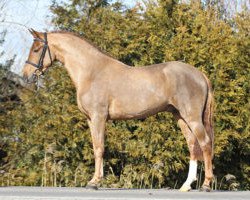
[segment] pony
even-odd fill
[[[205,169],[205,179],[201,188],[204,191],[211,191],[210,185],[213,178],[213,171],[212,167],[214,137],[213,124],[213,94],[210,82],[206,76],[196,68],[188,64],[182,62],[174,61],[147,66],[137,67],[131,67],[105,54],[86,40],[70,32],[55,32],[41,33],[32,29],[28,31],[33,35],[34,41],[30,49],[29,55],[23,70],[23,76],[28,81],[34,81],[50,67],[55,60],[63,63],[76,88],[76,94],[78,107],[82,113],[86,115],[92,138],[95,162],[95,171],[93,177],[87,184],[87,188],[97,189],[103,177],[103,162],[105,131],[105,123],[109,120],[115,120],[138,119],[147,117],[163,111],[171,112],[174,116],[187,142],[190,154],[189,171],[186,179],[179,191],[187,191],[191,190],[191,185],[197,178],[197,161],[204,161]]]

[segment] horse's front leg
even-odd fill
[[[100,114],[96,114],[92,115],[90,120],[88,120],[88,123],[90,128],[92,139],[94,152],[95,162],[95,172],[93,178],[88,182],[87,187],[88,188],[93,189],[97,189],[97,187],[103,177],[103,164],[104,144],[104,135],[105,129],[106,115]]]

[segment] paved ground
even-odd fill
[[[214,191],[209,193],[194,191],[186,193],[179,192],[178,190],[169,190],[165,189],[153,190],[137,189],[133,190],[123,189],[100,189],[96,191],[94,190],[88,190],[84,188],[67,188],[31,187],[0,187],[0,200],[38,200],[46,200],[50,199],[55,200],[70,200],[68,199],[77,200],[126,200],[124,199],[133,200],[139,200],[137,199],[146,200],[159,200],[163,199],[168,200],[173,199],[182,200],[180,199],[205,200],[224,200],[228,199],[237,200],[239,199],[244,200],[250,200],[250,191],[246,192],[228,192]]]

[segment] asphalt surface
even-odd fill
[[[38,200],[64,200],[68,199],[77,200],[126,200],[124,199],[133,200],[151,200],[163,200],[161,199],[169,200],[175,199],[179,200],[183,199],[202,200],[238,200],[238,199],[245,200],[250,200],[250,191],[234,192],[213,191],[209,193],[196,191],[195,190],[190,192],[184,193],[177,190],[157,189],[159,190],[149,189],[108,189],[90,190],[83,188],[73,188],[59,187],[55,188],[51,187],[0,187],[0,200]]]

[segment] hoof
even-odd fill
[[[98,190],[98,189],[97,185],[92,183],[88,183],[86,186],[86,189],[93,190]]]
[[[191,190],[191,187],[186,185],[184,185],[178,190],[182,192],[187,192]]]
[[[211,187],[207,185],[203,185],[200,189],[201,192],[210,192],[211,191]]]

